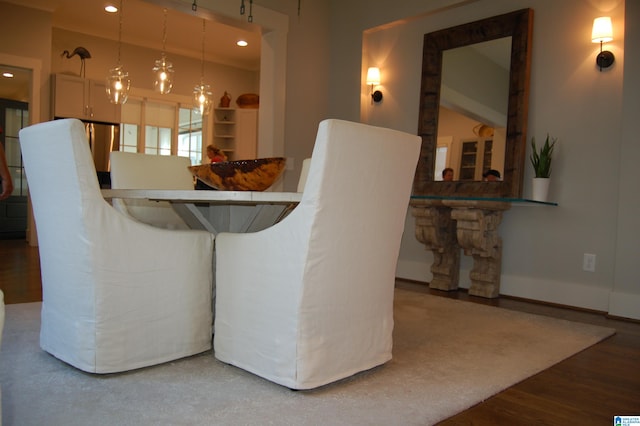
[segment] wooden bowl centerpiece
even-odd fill
[[[273,157],[248,160],[243,160],[220,162],[196,166],[190,166],[189,169],[193,176],[212,188],[220,190],[237,191],[263,191],[270,187],[280,176],[284,170],[286,163],[286,159],[282,157]]]

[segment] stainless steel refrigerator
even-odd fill
[[[84,122],[87,137],[91,150],[101,188],[110,188],[110,151],[119,151],[120,135],[119,137],[120,127],[118,124],[112,124],[92,122]]]

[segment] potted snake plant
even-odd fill
[[[554,148],[558,138],[551,138],[548,133],[545,142],[538,150],[534,136],[531,141],[532,151],[530,158],[535,173],[535,177],[533,180],[533,194],[532,199],[536,201],[547,201],[549,182],[551,171],[551,166]]]

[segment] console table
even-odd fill
[[[416,221],[416,238],[433,252],[434,260],[431,270],[433,277],[429,288],[449,291],[457,289],[459,281],[460,252],[463,248],[465,255],[473,256],[473,267],[470,273],[471,284],[468,294],[488,298],[495,298],[499,296],[500,286],[502,251],[502,241],[498,232],[503,212],[510,209],[512,205],[543,206],[554,206],[558,204],[525,199],[503,198],[455,197],[412,195],[410,203],[412,213]]]

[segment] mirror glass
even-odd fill
[[[526,132],[530,59],[530,49],[533,14],[531,8],[514,12],[426,34],[424,38],[419,134],[423,138],[422,151],[414,184],[414,195],[428,195],[521,198],[526,146]],[[453,180],[443,180],[443,170],[449,167],[453,169]],[[496,171],[501,176],[497,179],[483,177],[489,169]]]
[[[491,169],[503,174],[506,137],[511,41],[511,36],[499,39],[443,51],[442,78],[440,90],[439,118],[435,169],[433,178],[437,181],[443,180],[443,169],[448,168],[454,169],[451,180],[482,181],[484,173]]]

